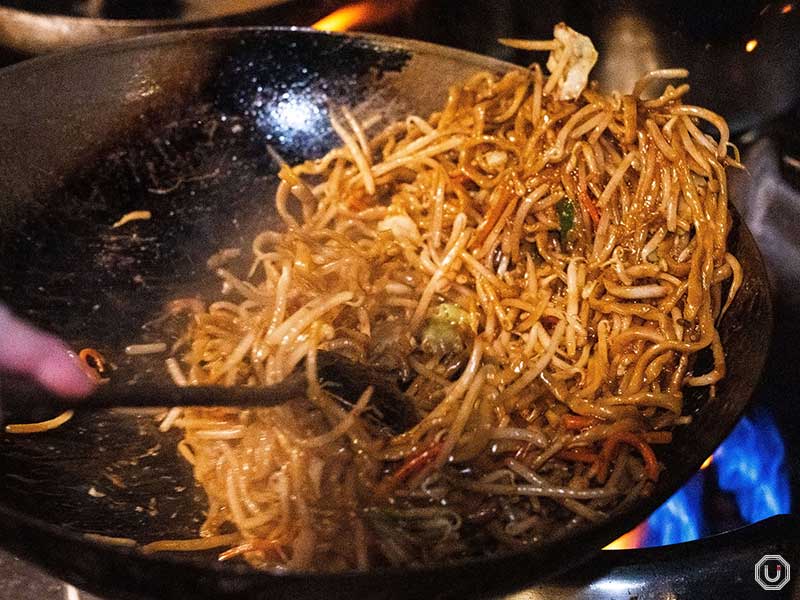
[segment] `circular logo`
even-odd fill
[[[764,555],[755,565],[755,581],[765,590],[780,590],[790,581],[790,565],[781,555]]]

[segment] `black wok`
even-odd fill
[[[204,262],[216,249],[233,245],[246,247],[253,233],[269,221],[275,169],[264,147],[270,142],[291,162],[320,155],[336,141],[326,118],[328,102],[353,106],[368,102],[390,113],[430,113],[444,98],[447,86],[477,69],[506,70],[507,63],[441,47],[374,36],[343,36],[284,29],[195,31],[142,38],[31,61],[0,73],[0,297],[22,314],[78,346],[93,345],[124,367],[123,347],[144,339],[140,325],[158,314],[166,300],[202,289],[218,290]],[[745,285],[719,328],[728,352],[728,373],[715,398],[690,397],[687,407],[696,417],[659,456],[666,468],[652,496],[605,522],[516,554],[418,570],[388,570],[336,575],[272,574],[256,572],[242,564],[216,563],[212,555],[146,555],[84,533],[143,541],[195,535],[204,505],[186,464],[175,455],[176,436],[157,433],[152,417],[113,413],[78,418],[52,433],[28,437],[0,436],[0,537],[5,545],[76,584],[117,597],[282,598],[323,595],[327,598],[477,596],[513,589],[582,561],[636,524],[681,486],[733,427],[748,402],[763,365],[771,329],[769,289],[760,255],[745,226],[737,222],[730,241],[747,274]],[[121,230],[109,228],[124,212],[149,209],[153,219],[131,223]],[[160,368],[141,376],[156,377]]]
[[[505,0],[369,0],[374,9],[371,18],[353,25],[358,28],[450,45],[526,65],[531,59],[531,54],[497,46],[498,37],[538,38],[550,35],[553,24],[562,20],[593,39],[602,56],[594,74],[611,88],[628,89],[643,72],[678,65],[689,67],[693,101],[721,113],[728,121],[732,131],[740,133],[793,110],[800,99],[800,11],[796,3],[765,0],[705,0]],[[205,26],[258,25],[308,25],[351,0],[0,0],[0,45],[29,56],[138,35]]]

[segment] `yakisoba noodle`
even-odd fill
[[[689,419],[682,415],[684,386],[714,386],[725,374],[724,354],[715,324],[743,280],[739,263],[725,248],[729,225],[726,166],[739,164],[729,156],[728,127],[718,114],[682,103],[689,86],[662,81],[687,75],[680,68],[651,73],[629,94],[604,94],[584,81],[597,55],[586,38],[561,25],[550,42],[507,42],[518,47],[551,51],[548,76],[538,65],[500,75],[483,71],[451,89],[441,110],[426,118],[410,116],[378,131],[363,126],[347,108],[331,109],[330,121],[344,143],[320,159],[282,170],[275,204],[284,226],[255,237],[251,271],[241,278],[219,266],[227,296],[198,312],[170,368],[179,383],[264,385],[278,382],[298,366],[308,373],[308,395],[278,408],[253,410],[193,409],[170,413],[170,423],[186,431],[179,448],[209,497],[209,512],[198,541],[156,543],[149,550],[224,547],[223,559],[241,556],[258,567],[325,571],[430,562],[523,547],[606,515],[648,493],[661,468],[651,447],[671,442],[671,429]],[[369,406],[370,387],[349,412],[318,382],[315,352],[322,349],[402,370],[421,421],[395,437],[373,428],[361,415]],[[711,370],[694,372],[694,355],[710,348]],[[648,100],[641,96],[651,84],[665,86],[661,95]],[[710,123],[719,137],[702,132]]]

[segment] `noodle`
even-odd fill
[[[177,552],[206,550],[220,547],[229,546],[237,542],[240,538],[240,534],[229,534],[210,537],[186,540],[162,540],[141,546],[142,553],[151,553],[167,551]]]
[[[125,214],[110,227],[117,228],[122,226],[129,222],[137,220],[149,220],[152,216],[150,210],[136,210]]]
[[[308,377],[308,393],[279,407],[258,409],[189,408],[170,412],[161,425],[184,430],[179,448],[209,498],[208,514],[198,540],[155,542],[146,551],[225,548],[221,558],[242,557],[255,567],[334,571],[457,559],[518,547],[587,521],[597,521],[650,492],[661,468],[650,445],[670,443],[672,427],[684,424],[682,387],[714,385],[725,373],[725,355],[715,324],[743,282],[742,268],[726,248],[729,217],[725,168],[739,163],[727,155],[729,132],[723,118],[705,109],[682,104],[689,86],[668,86],[659,97],[640,97],[659,81],[687,76],[684,69],[657,70],[641,79],[630,94],[604,95],[584,82],[597,56],[589,40],[561,24],[550,41],[504,40],[514,48],[551,52],[546,76],[539,66],[498,75],[483,71],[450,90],[443,108],[426,119],[414,114],[371,134],[375,119],[361,120],[346,107],[330,107],[330,121],[343,144],[320,159],[292,167],[282,164],[275,208],[286,228],[262,232],[253,243],[253,266],[244,278],[215,264],[229,298],[195,309],[180,352],[165,363],[176,385],[260,385],[274,383],[301,367]],[[378,388],[367,388],[349,409],[343,409],[335,385],[319,381],[316,356],[319,348],[398,371],[420,422],[397,436],[373,424]],[[709,372],[694,372],[695,355],[704,350],[714,360]],[[719,141],[701,132],[700,120],[719,131]],[[290,200],[298,200],[303,211],[290,211]]]
[[[152,354],[160,353],[166,351],[167,345],[162,342],[155,342],[157,343],[129,345],[125,349],[125,353],[130,356]]]
[[[35,423],[15,424],[9,424],[5,426],[5,432],[12,434],[25,434],[40,433],[56,429],[71,419],[75,413],[71,409],[63,412],[59,415],[51,419],[44,421]]]

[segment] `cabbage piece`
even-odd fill
[[[598,54],[590,38],[574,30],[563,23],[558,23],[554,29],[554,38],[560,42],[560,47],[551,51],[546,66],[551,73],[555,72],[562,61],[567,60],[566,66],[557,85],[557,95],[560,100],[573,100],[580,96],[588,83],[589,74],[594,66],[598,58]]]
[[[422,331],[421,340],[421,346],[424,351],[438,355],[461,352],[465,347],[468,339],[472,333],[472,320],[469,313],[457,304],[446,302],[438,305],[429,312],[429,316]]]

